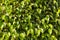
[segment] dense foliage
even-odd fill
[[[0,0],[0,40],[60,40],[60,8],[58,8],[58,4],[57,0]]]

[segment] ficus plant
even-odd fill
[[[0,40],[60,40],[60,8],[59,6],[58,8],[59,4],[58,0],[0,0]]]

